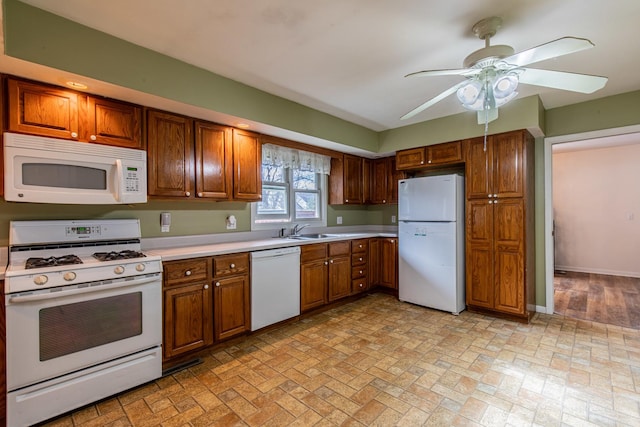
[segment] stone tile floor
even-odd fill
[[[597,323],[539,314],[527,325],[466,312],[456,316],[404,303],[384,294],[374,294],[352,303],[248,339],[204,357],[203,363],[51,421],[46,426],[363,426],[506,426],[589,426],[640,425],[640,331]]]

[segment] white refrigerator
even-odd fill
[[[464,224],[464,178],[457,174],[451,174],[399,180],[399,300],[452,313],[456,315],[465,309]]]

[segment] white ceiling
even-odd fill
[[[605,88],[591,95],[587,95],[521,84],[519,98],[539,93],[546,109],[640,89],[640,31],[638,26],[640,0],[394,0],[323,0],[319,1],[279,0],[260,1],[250,0],[21,0],[27,3],[91,27],[260,89],[378,131],[463,112],[453,95],[407,122],[398,120],[405,113],[459,81],[461,77],[403,78],[408,73],[425,69],[458,68],[468,54],[485,45],[471,33],[471,26],[479,20],[494,15],[502,17],[503,25],[491,44],[508,44],[518,52],[564,36],[589,38],[596,48],[535,64],[531,67],[607,76],[609,80]]]

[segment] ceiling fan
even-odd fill
[[[523,68],[527,65],[591,48],[595,46],[590,40],[576,37],[564,37],[518,53],[510,45],[490,45],[490,40],[502,23],[502,19],[498,17],[490,17],[480,21],[472,27],[473,33],[485,42],[485,47],[473,52],[464,59],[463,68],[455,69],[429,70],[410,73],[404,77],[418,76],[423,77],[449,75],[460,75],[467,78],[417,107],[400,118],[404,120],[412,117],[454,93],[464,108],[478,112],[478,124],[487,124],[498,117],[498,108],[513,99],[517,94],[518,83],[542,86],[583,93],[591,93],[604,87],[608,79],[605,77],[540,69]]]

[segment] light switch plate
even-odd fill
[[[342,224],[342,218],[343,220],[342,216],[338,216],[336,220],[337,224],[340,225]]]

